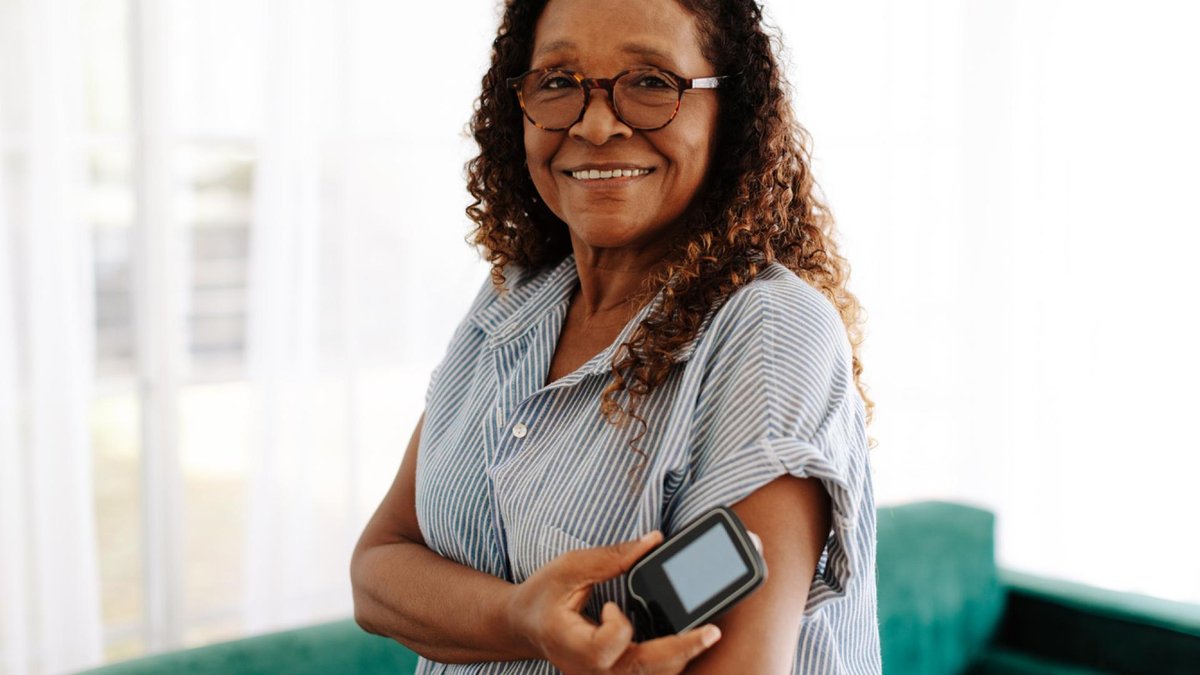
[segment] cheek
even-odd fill
[[[710,169],[716,141],[716,125],[717,121],[715,111],[703,110],[681,121],[686,122],[675,129],[668,128],[676,133],[670,139],[671,159],[679,164],[681,178],[691,185],[701,182]]]
[[[550,161],[558,151],[562,143],[562,138],[565,134],[554,132],[549,132],[539,129],[531,124],[526,119],[523,129],[523,141],[528,164],[532,167],[536,165],[548,165]]]
[[[695,188],[702,182],[710,170],[712,164],[713,140],[705,133],[695,133],[679,139],[674,145],[672,161],[677,162],[679,179],[689,188]]]
[[[526,121],[526,127],[524,131],[524,141],[527,169],[536,187],[544,200],[549,201],[552,197],[554,183],[549,164],[557,150],[558,142],[543,131],[531,126]]]

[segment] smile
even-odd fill
[[[563,173],[576,180],[585,181],[604,181],[618,179],[632,179],[647,175],[653,171],[653,169],[615,169],[609,170],[585,169],[576,171],[564,171]]]

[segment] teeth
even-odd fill
[[[581,180],[589,180],[639,176],[650,173],[650,169],[627,169],[605,170],[597,170],[593,169],[570,172],[573,178]]]

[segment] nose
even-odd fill
[[[594,145],[600,145],[616,137],[629,138],[632,134],[632,129],[626,125],[616,116],[615,109],[605,90],[597,86],[588,90],[588,97],[582,119],[567,131],[572,139],[587,141]]]

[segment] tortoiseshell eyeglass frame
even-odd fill
[[[610,78],[587,78],[574,71],[562,68],[538,68],[506,79],[507,85],[516,92],[518,102],[525,117],[538,128],[549,131],[559,131],[568,129],[583,120],[591,90],[598,88],[606,91],[615,114],[621,122],[632,128],[647,131],[660,129],[668,125],[677,116],[684,92],[694,89],[715,89],[720,87],[722,82],[736,75],[715,76],[698,78],[685,78],[668,70],[657,68],[642,68],[625,70]],[[659,127],[643,127],[632,124],[624,117],[616,103],[614,92],[615,83],[624,76],[635,72],[653,72],[660,73],[674,80],[678,94],[675,106],[669,119]],[[540,124],[530,116],[525,104],[520,87],[525,78],[534,74],[556,72],[570,75],[579,83],[582,100],[578,117],[568,125],[560,127],[548,127]]]

